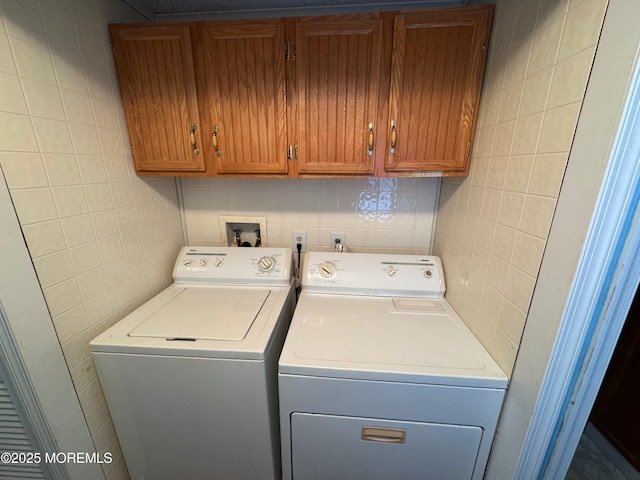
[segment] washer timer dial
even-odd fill
[[[275,268],[276,262],[275,258],[267,256],[264,256],[259,259],[258,263],[258,267],[261,272],[269,272]]]

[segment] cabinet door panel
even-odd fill
[[[194,138],[196,146],[200,148],[202,144],[198,122],[198,111],[195,92],[196,86],[189,30],[188,26],[180,25],[163,26],[147,25],[111,25],[111,32],[124,108],[133,150],[135,166],[138,171],[204,171],[205,167],[202,153],[194,151],[191,141],[191,126],[195,124]]]
[[[202,28],[202,44],[197,51],[199,64],[204,67],[201,76],[201,101],[208,138],[206,152],[214,158],[217,173],[287,173],[286,114],[284,51],[284,23],[278,19],[269,20],[229,22],[206,22]],[[213,146],[213,133],[217,126],[218,152]]]
[[[333,17],[305,18],[296,22],[296,94],[298,111],[297,136],[295,142],[299,144],[299,173],[304,174],[359,174],[374,173],[374,152],[369,150],[369,125],[374,123],[374,137],[375,129],[380,69],[381,37],[380,33],[381,23],[377,14]]]
[[[436,170],[465,172],[467,168],[470,143],[472,139],[476,112],[486,54],[486,42],[492,9],[484,7],[453,9],[396,15],[394,22],[393,43],[388,132],[394,121],[396,142],[394,153],[387,149],[385,167],[387,171]]]

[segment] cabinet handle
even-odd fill
[[[200,151],[197,147],[196,142],[195,132],[197,127],[195,123],[191,124],[190,133],[190,141],[192,150],[195,155],[198,155]]]
[[[394,154],[396,149],[396,141],[397,137],[396,124],[395,120],[391,120],[391,143],[389,151],[390,154]]]
[[[285,60],[296,60],[296,43],[292,42],[290,46],[289,42],[285,42],[284,47],[284,52]]]
[[[216,156],[219,157],[221,156],[221,151],[219,150],[218,143],[218,137],[217,139],[218,132],[218,126],[214,124],[212,135],[212,143]]]
[[[370,122],[369,126],[368,141],[368,149],[367,154],[370,158],[373,154],[374,142],[374,124]]]

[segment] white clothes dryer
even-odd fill
[[[305,259],[302,290],[279,362],[279,384],[283,471],[284,480],[380,480],[392,478],[407,480],[480,480],[483,476],[507,384],[507,377],[444,298],[445,286],[440,260],[434,256],[320,253],[309,253]]]
[[[291,268],[292,256],[290,248],[183,247],[175,264],[173,284],[92,341],[91,350],[129,471],[132,479],[279,479],[281,474],[280,462],[277,384],[277,361],[295,305]]]

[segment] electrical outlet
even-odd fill
[[[342,244],[346,249],[346,233],[344,232],[331,232],[330,237],[330,250],[335,250],[336,246],[337,242],[338,243]]]
[[[301,252],[303,253],[307,251],[307,232],[295,231],[292,234],[292,251],[297,254],[297,244],[300,243],[302,244]]]

